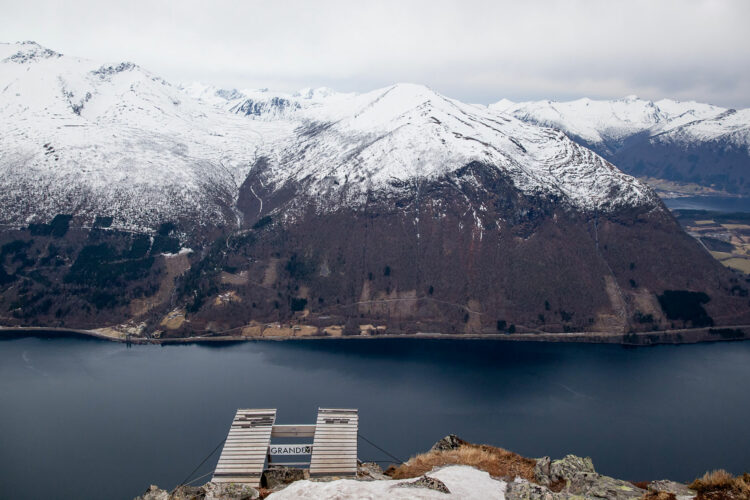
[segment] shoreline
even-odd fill
[[[692,344],[696,343],[750,340],[746,330],[750,330],[750,325],[730,325],[724,326],[628,333],[608,332],[542,333],[484,334],[451,334],[429,333],[331,336],[327,335],[287,336],[257,336],[223,335],[164,338],[135,337],[127,334],[115,334],[98,330],[55,327],[42,327],[0,326],[0,338],[6,334],[32,336],[36,334],[53,333],[70,334],[110,341],[132,344],[155,345],[224,342],[313,340],[406,339],[449,340],[488,340],[518,342],[581,343],[596,344],[617,344],[625,346],[642,346]],[[720,331],[739,330],[743,336],[723,336]]]

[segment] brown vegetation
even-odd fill
[[[265,487],[260,487],[259,489],[258,487],[259,497],[261,499],[263,499],[269,496],[269,495],[274,492],[270,489],[264,488]]]
[[[512,452],[496,447],[466,443],[455,449],[440,451],[432,451],[412,457],[407,462],[387,473],[395,479],[401,479],[419,477],[438,466],[453,465],[468,465],[487,472],[493,477],[510,478],[520,477],[530,481],[534,481],[534,468],[536,464],[536,460],[524,457]]]
[[[726,471],[721,469],[705,473],[702,477],[695,480],[688,486],[699,493],[695,500],[750,500],[750,474],[746,473],[742,476],[735,477]]]

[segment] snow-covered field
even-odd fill
[[[506,483],[492,478],[488,473],[468,466],[456,465],[439,469],[425,475],[442,481],[451,493],[448,494],[430,489],[399,486],[415,479],[397,480],[361,481],[346,479],[327,482],[299,481],[293,483],[281,491],[271,494],[268,498],[274,500],[303,499],[326,499],[333,500],[356,499],[366,500],[395,499],[452,499],[475,500],[504,500],[505,496]]]

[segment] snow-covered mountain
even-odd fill
[[[285,95],[266,90],[223,90],[196,84],[175,86],[132,63],[104,64],[63,55],[29,42],[0,47],[0,284],[20,283],[0,289],[0,311],[10,311],[15,322],[88,327],[135,322],[170,336],[242,329],[254,322],[307,321],[306,331],[360,332],[360,325],[410,332],[481,333],[520,329],[524,331],[620,331],[665,327],[675,322],[663,314],[657,296],[667,290],[708,291],[712,298],[699,321],[750,316],[735,279],[682,230],[651,189],[557,129],[528,123],[506,112],[453,100],[419,84],[398,84],[358,95],[316,88]],[[652,131],[663,124],[665,112],[655,104],[636,109],[621,104],[592,113],[606,122],[631,110],[615,127],[587,130],[590,140],[621,138],[646,125]],[[743,116],[726,111],[715,123],[703,119],[701,134],[719,133],[735,121],[741,139]],[[698,123],[674,118],[658,137],[688,133]],[[98,227],[113,222],[108,230],[89,229],[99,215]],[[182,244],[195,251],[177,255]]]
[[[531,195],[552,197],[577,209],[586,210],[606,210],[616,207],[653,203],[655,199],[647,188],[558,132],[529,125],[509,117],[499,118],[488,110],[447,98],[424,86],[412,84],[398,84],[363,94],[344,94],[325,89],[307,89],[295,94],[275,94],[266,90],[250,91],[203,90],[192,94],[203,101],[218,105],[231,112],[246,115],[256,121],[295,121],[297,125],[294,136],[266,148],[265,153],[269,158],[258,178],[265,188],[281,189],[290,182],[306,184],[305,192],[326,200],[319,204],[326,210],[335,209],[340,203],[361,204],[369,193],[391,190],[392,184],[418,179],[431,179],[475,162],[493,165],[511,177],[516,186]]]
[[[0,201],[3,223],[25,223],[36,219],[47,220],[59,213],[114,215],[121,226],[152,227],[160,221],[188,218],[200,224],[225,223],[233,218],[231,211],[238,189],[256,155],[261,139],[243,119],[224,113],[193,99],[167,82],[132,63],[104,64],[62,55],[31,42],[0,45],[0,163]]]
[[[198,85],[176,87],[132,63],[102,64],[57,53],[32,42],[0,45],[0,118],[3,124],[0,151],[3,222],[19,224],[61,213],[114,216],[121,226],[154,227],[159,221],[189,219],[204,224],[223,225],[237,221],[234,206],[241,185],[259,157],[269,159],[258,178],[267,188],[280,189],[291,181],[304,184],[308,197],[324,197],[329,209],[340,203],[359,203],[368,192],[387,190],[392,183],[436,177],[472,162],[486,163],[506,173],[523,193],[551,197],[580,210],[604,210],[633,204],[654,203],[655,198],[647,188],[560,133],[531,125],[447,98],[421,85],[401,84],[363,94],[340,94],[327,89],[307,89],[292,95],[275,94],[266,90],[225,91]]]
[[[490,105],[490,109],[514,116],[524,121],[559,129],[599,149],[612,152],[629,137],[646,132],[651,136],[697,121],[715,118],[728,110],[713,105],[694,102],[683,102],[665,99],[656,102],[640,99],[636,96],[632,95],[619,100],[594,100],[586,98],[564,102],[559,102],[546,100],[515,103],[506,99]]]
[[[630,174],[712,186],[732,192],[744,193],[750,191],[750,181],[745,184],[745,178],[750,179],[750,109],[734,110],[692,101],[684,102],[666,99],[653,102],[632,96],[617,100],[601,100],[581,99],[567,102],[537,101],[515,103],[504,99],[488,107],[504,115],[512,115],[524,121],[561,130],[579,143],[594,150]]]

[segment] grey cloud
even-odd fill
[[[94,59],[134,61],[173,81],[197,80],[236,87],[272,87],[284,90],[323,85],[346,91],[364,91],[401,80],[424,83],[448,95],[471,102],[490,102],[506,97],[518,100],[545,98],[560,99],[583,97],[611,98],[633,93],[649,98],[673,97],[694,99],[732,107],[750,107],[750,32],[745,26],[750,16],[750,2],[739,0],[647,0],[609,1],[588,0],[507,2],[487,1],[393,1],[367,2],[335,1],[246,2],[185,0],[178,2],[133,0],[123,3],[70,0],[63,2],[49,0],[3,5],[0,32],[9,40],[33,39],[58,51]]]

